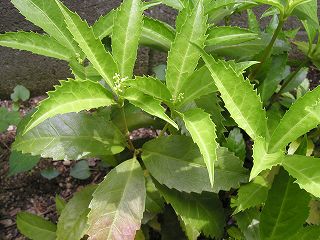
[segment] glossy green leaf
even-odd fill
[[[260,221],[260,211],[255,208],[252,208],[245,211],[239,213],[234,216],[237,222],[237,224],[241,230],[245,237],[245,240],[260,240],[260,233],[259,229]]]
[[[88,217],[89,228],[87,232],[90,240],[94,239],[99,240],[120,239],[133,240],[137,230],[139,230],[145,206],[146,193],[144,176],[141,167],[136,159],[132,159],[124,162],[109,172],[103,181],[99,185],[93,195],[93,198],[89,206],[90,210]]]
[[[10,156],[9,161],[9,170],[8,175],[11,176],[16,174],[19,173],[31,170],[34,166],[35,167],[40,160],[40,157],[38,156],[32,156],[28,154],[22,154],[21,152],[13,151]]]
[[[164,120],[169,123],[174,127],[178,129],[178,127],[176,123],[170,118],[165,114],[165,110],[161,105],[161,101],[155,99],[133,88],[128,88],[130,89],[127,89],[124,95],[127,100],[134,105],[140,108],[144,111],[159,118]]]
[[[94,117],[84,113],[68,113],[70,114],[59,115],[53,118],[47,120],[25,134],[18,134],[12,148],[33,155],[40,155],[45,158],[52,158],[55,160],[60,160],[65,159],[74,160],[81,159],[87,156],[97,156],[112,155],[121,152],[124,148],[124,140],[122,135],[111,122],[107,122],[103,117]]]
[[[70,173],[70,175],[75,178],[83,180],[89,178],[91,175],[90,169],[87,161],[86,160],[82,160],[78,162],[71,168]]]
[[[203,109],[196,108],[183,113],[182,115],[185,125],[191,136],[194,142],[197,144],[202,155],[208,171],[211,187],[214,183],[214,166],[217,159],[217,152],[218,145],[216,141],[217,136],[215,132],[216,130],[215,125],[210,118],[210,115],[202,110]]]
[[[4,107],[0,107],[0,132],[6,131],[10,124],[11,125],[17,125],[20,121],[20,116],[19,112],[14,111],[10,111]]]
[[[191,102],[193,100],[200,98],[200,97],[217,91],[217,89],[211,76],[211,74],[206,66],[204,66],[199,69],[193,72],[191,76],[189,77],[187,81],[183,82],[182,88],[183,90],[183,94],[182,99],[178,102],[177,103],[178,106],[182,106],[183,104]]]
[[[202,232],[204,233],[204,235],[218,238],[222,237],[224,227],[225,223],[225,217],[223,208],[221,203],[217,195],[213,193],[209,193],[205,192],[201,194],[197,194],[193,193],[190,194],[178,192],[179,191],[173,189],[169,189],[164,186],[157,184],[156,186],[164,197],[167,202],[171,204],[178,215],[179,215],[186,226],[186,228],[192,228],[193,231]]]
[[[240,160],[244,161],[244,160],[246,156],[246,144],[243,135],[240,130],[239,128],[235,128],[230,131],[227,140],[226,138],[226,142],[225,147],[226,147],[238,157],[239,157]]]
[[[227,26],[218,26],[220,27],[215,27],[209,28],[207,32],[208,36],[206,40],[206,46],[216,45],[223,44],[237,44],[249,41],[258,38],[258,34],[251,31],[247,29],[243,28]]]
[[[295,182],[299,184],[299,186],[315,196],[320,198],[320,182],[319,175],[320,163],[320,159],[308,156],[296,155],[286,156],[283,160],[282,165],[289,173],[292,177],[297,178]]]
[[[234,69],[229,66],[227,62],[221,61],[216,62],[212,57],[203,51],[202,52],[202,56],[212,76],[224,102],[226,107],[230,113],[232,118],[236,121],[239,127],[245,130],[250,137],[254,139],[260,136],[266,136],[266,130],[267,126],[266,113],[262,107],[262,104],[260,99],[253,87],[248,80],[245,80],[241,74],[236,73]],[[246,100],[245,102],[242,95],[246,95]]]
[[[60,9],[63,14],[65,21],[70,32],[72,33],[73,37],[80,47],[85,54],[88,60],[92,63],[94,67],[99,73],[110,87],[113,88],[114,86],[114,82],[113,78],[118,71],[117,66],[113,58],[110,53],[105,50],[105,48],[99,39],[95,36],[92,28],[75,13],[72,12],[63,5],[59,0],[55,0],[58,4]]]
[[[146,77],[147,76],[141,77],[137,76],[134,80],[128,80],[123,83],[126,85],[132,87],[144,93],[160,100],[163,100],[169,102],[171,101],[171,94],[167,88],[165,84],[164,84],[160,81],[150,76]]]
[[[34,240],[55,240],[56,238],[56,225],[36,215],[26,212],[20,212],[17,216],[17,227],[20,232],[27,237]]]
[[[175,39],[172,44],[171,49],[168,55],[166,78],[166,82],[169,90],[171,91],[174,101],[177,101],[179,95],[185,91],[182,88],[183,84],[193,72],[197,64],[200,57],[200,53],[197,49],[192,43],[194,43],[202,47],[203,47],[206,38],[205,34],[207,30],[206,19],[204,13],[203,4],[203,0],[199,0],[191,15],[187,19],[177,34]]]
[[[283,117],[271,137],[269,148],[269,152],[274,152],[280,149],[284,149],[287,144],[295,140],[302,135],[307,132],[316,127],[320,122],[320,106],[319,102],[320,92],[320,87],[318,87],[313,90],[307,93],[302,97],[297,100],[290,108]]]
[[[292,178],[282,169],[276,177],[274,181],[266,202],[261,214],[260,223],[260,234],[262,240],[266,239],[270,240],[277,239],[291,239],[298,229],[302,227],[308,216],[308,203],[310,200],[309,194],[299,188],[297,184],[293,183],[294,179]]]
[[[78,57],[81,51],[76,44],[66,26],[63,15],[60,10],[55,0],[13,0],[11,1],[14,5],[26,19],[30,21],[36,25],[40,27],[59,42],[63,46],[73,51],[74,54]]]
[[[28,51],[37,54],[55,58],[68,61],[73,55],[72,51],[59,44],[55,39],[47,35],[43,35],[31,32],[8,32],[0,35],[0,46],[10,47],[10,48]]]
[[[261,176],[257,176],[253,181],[247,184],[240,186],[237,198],[232,205],[236,208],[235,213],[237,213],[241,211],[243,211],[252,207],[258,206],[265,202],[267,198],[269,189],[267,181],[262,177]]]
[[[250,181],[255,178],[258,174],[264,170],[269,169],[270,169],[274,166],[281,164],[282,160],[283,160],[284,154],[282,151],[278,151],[273,153],[268,153],[267,151],[268,147],[268,143],[262,138],[257,138],[254,143],[253,150],[253,162],[254,164],[250,174]]]
[[[108,106],[114,103],[112,94],[99,83],[87,80],[74,80],[70,79],[67,81],[60,81],[61,85],[55,86],[55,91],[48,92],[48,98],[40,102],[36,112],[32,115],[31,119],[25,128],[24,133],[30,130],[38,125],[47,119],[55,116],[61,114],[72,112],[78,112],[84,110],[89,110],[93,108],[97,108],[103,106]]]
[[[87,220],[87,215],[89,212],[88,206],[92,198],[92,195],[97,186],[92,185],[86,187],[75,194],[72,198],[66,205],[63,210],[58,220],[57,229],[57,240],[78,240],[82,238],[86,232],[88,227]]]
[[[124,0],[120,7],[117,11],[116,15],[114,19],[112,35],[112,53],[115,60],[118,65],[119,73],[121,77],[132,77],[134,65],[136,60],[138,45],[143,23],[142,21],[143,17],[143,13],[142,4],[141,0]]]
[[[240,183],[247,182],[247,170],[242,167],[242,162],[225,148],[218,148],[217,153],[218,160],[215,164],[215,176],[213,188],[211,188],[207,169],[200,152],[196,144],[195,145],[190,137],[176,135],[178,136],[161,137],[150,141],[143,145],[143,149],[142,158],[146,167],[154,178],[160,183],[165,185],[170,188],[174,188],[180,191],[201,193],[203,191],[217,192],[221,190],[227,191],[231,188],[238,188]]]

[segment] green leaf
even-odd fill
[[[83,160],[78,162],[71,168],[70,173],[70,175],[75,178],[83,180],[89,178],[91,175],[90,169],[87,161],[85,160]]]
[[[9,161],[9,169],[8,176],[11,176],[16,174],[19,173],[31,170],[34,166],[35,167],[40,160],[40,157],[38,156],[32,156],[28,154],[22,154],[21,152],[13,151],[10,156]]]
[[[242,134],[239,128],[235,128],[230,131],[227,140],[226,138],[226,142],[225,147],[226,147],[237,156],[240,160],[244,161],[246,156],[246,144]]]
[[[273,6],[279,9],[280,12],[284,13],[285,9],[282,3],[282,0],[254,0],[255,2],[269,5]]]
[[[273,103],[269,109],[268,109],[267,113],[267,117],[268,129],[270,133],[273,133],[276,128],[278,125],[280,121],[284,114],[284,112],[282,109],[280,104],[278,103]]]
[[[47,119],[55,116],[61,114],[72,112],[78,112],[84,110],[89,110],[93,108],[97,108],[103,106],[108,106],[114,103],[112,94],[99,83],[87,80],[74,80],[70,79],[67,81],[60,81],[61,85],[55,86],[55,91],[48,92],[48,98],[40,102],[37,111],[32,115],[31,119],[25,128],[24,133],[25,133],[38,125]]]
[[[8,32],[0,35],[0,46],[10,47],[10,48],[28,51],[37,54],[55,58],[68,61],[73,55],[72,51],[59,44],[55,39],[47,35],[43,35],[31,32]]]
[[[295,140],[302,135],[314,128],[319,124],[320,120],[320,106],[319,101],[320,91],[320,87],[318,87],[313,90],[307,93],[302,97],[297,100],[290,108],[286,113],[281,120],[279,124],[273,133],[270,140],[269,151],[274,152],[280,149],[284,149],[287,144]]]
[[[231,204],[236,208],[235,213],[237,213],[241,211],[243,211],[252,207],[258,206],[265,202],[267,198],[269,187],[268,188],[268,183],[263,177],[259,176],[257,176],[253,181],[247,184],[241,186],[238,191],[238,196],[236,200]]]
[[[308,1],[303,1],[303,4],[300,4],[293,9],[292,15],[297,16],[301,21],[305,21],[308,23],[304,23],[305,26],[308,25],[309,30],[311,30],[310,28],[320,29],[319,28],[319,20],[317,12],[318,9],[317,2],[318,4],[317,0],[306,0]]]
[[[187,229],[192,228],[193,231],[202,232],[207,236],[221,238],[223,233],[225,222],[225,217],[221,202],[216,194],[205,192],[201,194],[202,195],[193,193],[189,194],[179,192],[175,190],[166,188],[166,187],[156,183],[156,186],[167,202],[171,204],[176,212],[182,219]]]
[[[153,71],[156,78],[162,81],[165,81],[166,77],[165,78],[166,72],[166,65],[164,64],[160,64],[152,68]]]
[[[96,21],[92,27],[93,31],[95,36],[101,40],[106,37],[112,34],[112,33],[114,18],[116,15],[117,14],[116,9],[112,9],[112,10],[103,16],[102,16]]]
[[[113,58],[110,53],[106,51],[102,43],[94,34],[92,27],[89,27],[87,23],[80,18],[77,14],[72,12],[63,5],[59,0],[55,0],[58,4],[64,16],[65,21],[70,32],[72,33],[73,37],[94,67],[99,73],[110,87],[113,89],[114,86],[114,82],[113,78],[118,71],[117,66]]]
[[[55,160],[60,160],[64,159],[75,160],[81,159],[88,156],[97,156],[112,155],[121,152],[124,148],[124,139],[122,135],[111,122],[107,122],[104,118],[91,116],[84,113],[68,113],[70,114],[59,115],[53,118],[47,120],[25,134],[24,135],[18,134],[12,148],[25,153],[30,153],[33,155],[40,155],[45,158],[52,158]]]
[[[89,206],[90,210],[88,217],[89,228],[87,232],[89,239],[102,239],[106,240],[117,239],[134,239],[136,232],[140,227],[142,217],[144,212],[146,195],[145,182],[143,172],[137,160],[135,158],[124,162],[109,172],[103,181],[99,185],[93,195],[93,198]]]
[[[145,208],[146,212],[151,213],[157,214],[163,212],[164,208],[164,201],[161,196],[159,192],[155,186],[150,176],[148,176],[145,178],[146,182],[146,204]]]
[[[212,76],[224,102],[226,107],[230,113],[232,118],[236,121],[239,127],[246,131],[246,132],[253,140],[260,136],[266,136],[266,130],[267,126],[266,113],[262,107],[262,104],[260,99],[250,82],[244,79],[242,74],[236,73],[233,68],[230,67],[227,62],[221,61],[216,62],[212,57],[203,51],[202,51],[202,56]],[[244,102],[243,98],[244,94],[246,97]]]
[[[217,137],[215,131],[215,125],[210,118],[210,115],[202,110],[203,109],[196,108],[183,113],[182,115],[185,125],[191,136],[194,142],[197,144],[202,155],[208,171],[211,187],[214,183],[214,166],[217,159],[217,153],[216,153],[218,146],[216,139]]]
[[[10,124],[11,125],[17,125],[20,121],[20,116],[19,112],[14,111],[10,111],[6,108],[4,107],[0,107],[0,132],[6,131]]]
[[[133,88],[128,88],[123,96],[128,100],[134,105],[140,108],[144,111],[159,118],[164,120],[169,123],[178,130],[178,127],[176,123],[165,114],[165,110],[161,105],[161,101],[155,99]]]
[[[243,233],[245,237],[246,240],[260,240],[260,233],[259,229],[260,221],[260,211],[255,208],[252,208],[240,213],[239,213],[234,216],[235,220],[236,218],[237,224]]]
[[[296,73],[297,74],[291,73],[295,75],[293,77],[290,81],[285,88],[281,91],[282,93],[289,92],[293,90],[299,86],[307,77],[308,71],[309,69],[306,67],[302,68]],[[291,78],[288,78],[292,75],[289,75],[287,80]],[[284,84],[286,82],[285,80]]]
[[[247,29],[243,28],[228,26],[220,26],[218,27],[212,27],[207,31],[208,36],[206,41],[206,45],[207,47],[213,45],[222,44],[220,43],[227,44],[237,44],[249,41],[258,38],[258,34],[251,31]]]
[[[67,203],[66,202],[60,195],[56,195],[55,200],[56,209],[59,216],[60,214],[61,216],[61,213],[65,207]]]
[[[55,0],[13,0],[11,1],[14,5],[26,18],[28,20],[40,27],[50,35],[54,38],[63,46],[73,51],[73,52],[78,58],[81,51],[73,40],[72,36],[66,27],[66,23],[64,22],[64,18]]]
[[[82,238],[86,232],[88,228],[87,219],[87,214],[90,212],[88,207],[90,202],[92,198],[92,195],[96,188],[95,184],[87,187],[76,193],[72,198],[66,205],[63,210],[58,220],[57,229],[57,240],[77,240]]]
[[[250,174],[250,181],[256,177],[260,172],[267,169],[271,169],[274,166],[281,164],[282,160],[283,160],[284,154],[282,151],[278,151],[273,153],[268,153],[267,148],[268,150],[268,143],[262,138],[257,138],[254,143],[253,150],[253,162],[254,164]]]
[[[319,240],[320,238],[320,227],[318,226],[307,226],[300,230],[292,239],[293,240]]]
[[[292,177],[297,178],[295,182],[299,184],[299,186],[315,196],[320,198],[320,182],[319,175],[320,163],[320,159],[308,156],[296,155],[286,156],[283,160],[282,165],[289,173]]]
[[[191,76],[189,77],[187,81],[183,82],[181,89],[183,89],[183,96],[180,102],[176,102],[178,106],[182,106],[183,104],[191,102],[193,100],[200,98],[200,97],[217,91],[217,89],[211,76],[211,74],[206,66],[204,66],[199,69],[193,72]]]
[[[183,240],[187,240],[187,238],[184,232],[183,233],[182,225],[179,221],[178,217],[175,212],[173,208],[171,206],[167,205],[164,210],[163,215],[163,220],[161,223],[161,240],[169,240],[176,239]]]
[[[144,17],[143,22],[142,32],[141,33],[140,44],[161,50],[167,51],[171,48],[171,44],[174,40],[175,36],[175,32],[173,28],[167,24],[161,21],[152,18]]]
[[[242,167],[242,162],[225,148],[218,148],[217,153],[218,159],[215,163],[215,176],[213,188],[211,188],[207,169],[200,152],[196,144],[195,145],[190,137],[176,135],[176,136],[163,137],[152,140],[143,145],[143,149],[142,158],[146,167],[154,178],[160,183],[165,185],[170,188],[174,188],[180,191],[201,193],[202,191],[217,192],[221,190],[227,191],[231,188],[237,188],[241,182],[247,182],[247,170]]]
[[[11,99],[15,102],[20,101],[18,100],[24,101],[28,100],[30,97],[30,91],[28,89],[21,85],[17,85],[14,89],[14,92],[10,95]]]
[[[60,174],[60,172],[54,168],[50,167],[41,171],[41,176],[49,180],[51,180],[59,176]]]
[[[134,80],[128,80],[123,83],[126,85],[132,87],[144,93],[160,100],[163,100],[169,102],[171,101],[171,94],[167,88],[165,84],[164,84],[160,81],[150,76],[146,77],[147,76],[141,77],[137,76]]]
[[[17,227],[20,232],[27,237],[34,240],[55,240],[56,238],[56,225],[36,215],[26,212],[19,212],[17,216]]]
[[[275,92],[276,91],[279,84],[284,77],[284,73],[287,61],[287,57],[286,53],[281,55],[277,55],[272,57],[265,68],[262,71],[264,75],[258,88],[258,92],[263,102],[266,103],[269,99]]]
[[[113,56],[115,60],[118,65],[119,73],[122,77],[132,77],[134,65],[136,60],[138,45],[143,23],[143,13],[142,4],[141,0],[124,0],[120,7],[117,11],[116,16],[114,19],[112,37],[112,50]]]
[[[199,0],[192,13],[187,19],[177,34],[175,39],[168,54],[166,80],[168,88],[172,94],[174,100],[177,101],[180,93],[184,93],[182,87],[184,82],[188,80],[188,78],[193,72],[197,64],[200,57],[200,53],[197,49],[192,43],[194,43],[203,48],[206,37],[205,34],[207,30],[206,22],[207,18],[204,14],[203,4],[203,0]]]
[[[260,223],[260,234],[262,240],[266,239],[270,240],[277,239],[290,239],[305,222],[308,216],[308,203],[310,200],[309,194],[299,188],[297,184],[293,183],[294,179],[289,176],[282,168],[277,176],[276,176],[264,207],[261,214]]]
[[[257,18],[255,14],[252,10],[253,9],[247,9],[248,21],[248,26],[250,30],[256,33],[260,33],[260,26],[258,20],[257,22]]]

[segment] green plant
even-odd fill
[[[59,204],[60,216],[57,225],[23,212],[17,218],[19,230],[31,239],[81,239],[85,234],[94,239],[148,239],[150,229],[161,232],[163,239],[196,239],[202,233],[205,237],[239,239],[315,239],[319,234],[320,227],[305,226],[306,221],[311,224],[320,224],[310,219],[308,203],[319,197],[319,159],[311,155],[314,145],[319,139],[317,127],[320,121],[320,88],[309,91],[304,67],[309,67],[309,59],[291,71],[288,59],[290,44],[297,30],[283,31],[282,27],[289,16],[296,15],[302,22],[309,36],[308,55],[315,64],[314,42],[320,29],[316,11],[317,0],[302,0],[282,1],[274,0],[238,1],[183,0],[155,1],[125,0],[120,7],[103,16],[91,27],[76,14],[70,11],[58,0],[11,0],[26,18],[46,31],[48,35],[22,32],[0,34],[0,44],[68,61],[75,78],[62,81],[38,107],[36,112],[19,126],[19,133],[13,145],[13,149],[55,160],[77,160],[92,156],[102,158],[114,167],[98,186],[89,186],[79,192],[63,207]],[[169,52],[164,83],[152,76],[132,76],[139,43]],[[166,4],[179,10],[175,30],[162,22],[142,16],[144,9],[160,3]],[[158,137],[141,145],[130,138],[130,131],[140,127],[151,127],[161,130]],[[262,16],[274,16],[263,32],[251,8],[260,4],[272,5]],[[229,16],[245,10],[248,14],[249,29],[228,26]],[[246,153],[246,144],[253,141],[253,158]],[[111,50],[100,41],[106,37],[111,37]],[[160,228],[157,216],[162,213],[163,218]],[[215,25],[225,19],[226,26]],[[235,224],[225,225],[232,220]]]

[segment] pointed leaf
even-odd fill
[[[147,76],[141,77],[137,76],[134,80],[128,80],[123,83],[126,85],[132,87],[144,93],[160,100],[164,100],[165,101],[170,102],[171,96],[171,94],[167,88],[166,85],[161,82],[161,81],[150,76],[146,77]]]
[[[65,159],[74,160],[81,159],[87,156],[99,156],[112,155],[121,152],[124,148],[124,140],[122,135],[118,129],[111,123],[100,117],[94,117],[84,113],[68,113],[70,114],[59,115],[45,121],[25,134],[18,134],[12,148],[20,151],[34,155],[40,155],[45,158],[52,158],[55,160],[60,160]]]
[[[113,56],[118,65],[119,72],[122,77],[127,77],[131,78],[133,73],[133,69],[136,59],[139,40],[141,33],[143,22],[142,23],[143,15],[142,3],[141,0],[124,0],[122,4],[118,10],[114,19],[114,23],[112,35],[112,50]]]
[[[283,117],[271,137],[269,148],[269,152],[274,152],[280,149],[284,149],[287,144],[295,140],[302,135],[307,132],[316,127],[320,122],[320,105],[319,101],[320,97],[320,87],[318,87],[313,90],[307,93],[302,97],[297,100],[290,108]]]
[[[217,151],[218,161],[215,162],[215,176],[213,188],[211,188],[208,172],[205,164],[198,148],[193,142],[191,138],[184,136],[170,136],[168,137],[162,137],[148,142],[143,145],[143,149],[142,158],[147,168],[151,174],[159,183],[164,184],[170,188],[174,188],[180,191],[201,193],[203,191],[218,192],[222,190],[228,191],[231,188],[237,188],[241,182],[247,182],[247,172],[242,166],[242,162],[225,148],[218,148]]]
[[[202,195],[193,193],[189,194],[179,192],[173,189],[169,189],[166,187],[156,183],[156,186],[164,197],[167,202],[171,204],[176,212],[182,219],[187,228],[192,228],[193,231],[202,232],[207,236],[218,238],[218,239],[222,237],[224,225],[225,225],[225,217],[221,202],[216,194],[205,192],[201,194]]]
[[[88,227],[87,220],[87,215],[89,212],[88,206],[92,198],[92,195],[97,186],[92,185],[87,187],[86,187],[80,191],[75,194],[72,198],[66,205],[63,210],[59,218],[57,226],[57,240],[76,240],[81,239],[84,235]]]
[[[250,174],[250,181],[255,178],[258,174],[264,170],[269,169],[270,169],[274,166],[281,164],[282,160],[283,160],[284,154],[282,151],[278,151],[273,153],[268,153],[267,151],[268,147],[268,143],[262,138],[257,138],[254,143],[253,152],[253,160],[254,164]]]
[[[16,151],[12,151],[10,155],[9,162],[9,169],[8,176],[11,176],[16,174],[19,173],[31,170],[34,166],[35,167],[40,160],[40,157],[38,156],[32,156],[28,154],[23,154],[20,152]]]
[[[202,56],[212,76],[224,102],[226,107],[230,113],[232,118],[236,121],[239,127],[245,130],[250,137],[254,139],[260,136],[266,136],[266,128],[267,126],[266,113],[262,107],[262,104],[260,99],[253,87],[248,80],[245,80],[242,75],[237,73],[229,66],[227,62],[220,61],[216,62],[212,57],[203,51],[202,52]],[[245,102],[243,96],[245,95]]]
[[[60,10],[55,1],[56,0],[13,0],[11,1],[14,5],[26,18],[28,20],[40,27],[59,42],[63,46],[73,51],[75,55],[79,55],[81,51],[74,41],[73,42],[72,36],[66,27],[66,23],[64,21],[63,15]]]
[[[33,214],[26,212],[20,212],[17,216],[17,227],[22,234],[31,239],[36,240],[55,240],[56,238],[56,225],[51,222],[44,219],[43,218]]]
[[[10,48],[29,51],[37,54],[55,58],[68,61],[69,59],[73,57],[73,53],[68,49],[61,45],[53,38],[47,35],[43,35],[31,32],[9,32],[0,35],[0,46],[10,47]]]
[[[297,184],[293,183],[294,179],[292,178],[282,169],[274,181],[261,215],[260,222],[260,234],[262,240],[266,239],[270,240],[277,239],[291,239],[298,229],[302,227],[308,216],[308,203],[310,200],[309,194],[299,188]]]
[[[320,178],[319,180],[320,159],[312,157],[299,155],[293,155],[291,156],[286,156],[283,160],[282,165],[289,173],[292,177],[297,178],[295,182],[299,184],[299,186],[315,196],[320,198]]]
[[[113,78],[118,71],[116,64],[113,58],[110,53],[106,51],[101,41],[97,39],[93,32],[93,29],[75,13],[72,12],[63,5],[59,0],[56,0],[64,16],[65,21],[69,30],[72,34],[74,39],[78,44],[88,59],[93,65],[94,67],[104,79],[108,85],[112,88],[114,87],[114,83]]]
[[[48,92],[48,98],[40,102],[36,112],[33,114],[31,119],[25,128],[24,132],[28,131],[35,127],[47,119],[55,116],[61,114],[72,112],[78,112],[84,110],[89,110],[93,108],[97,108],[103,106],[108,106],[114,103],[112,94],[99,83],[87,80],[73,80],[69,79],[68,81],[60,81],[61,85],[55,86],[55,91]]]
[[[89,206],[90,210],[88,217],[89,228],[87,232],[89,236],[89,240],[95,239],[98,240],[111,240],[115,239],[132,240],[134,239],[136,232],[140,227],[141,221],[145,206],[145,199],[146,195],[145,182],[143,172],[137,160],[135,158],[124,162],[109,172],[103,181],[99,185],[93,195],[93,198]]]
[[[215,131],[215,125],[210,118],[210,115],[202,110],[203,109],[196,108],[183,113],[182,115],[187,129],[191,135],[192,139],[198,146],[208,170],[211,186],[213,186],[214,180],[214,166],[217,159],[217,153],[216,153],[218,145],[216,141],[217,137]]]
[[[200,97],[217,91],[217,89],[211,76],[211,74],[206,66],[204,66],[199,69],[193,72],[191,76],[189,77],[188,81],[185,81],[182,86],[183,92],[183,97],[180,102],[177,102],[178,106],[182,106],[184,103],[188,103]]]
[[[258,36],[258,34],[251,31],[247,29],[243,28],[227,26],[221,26],[217,27],[213,27],[209,29],[207,33],[208,35],[206,42],[206,46],[214,45],[223,43],[230,44],[237,44],[256,39]]]
[[[268,188],[268,183],[263,177],[259,176],[257,176],[253,181],[247,184],[241,186],[238,191],[238,196],[234,203],[232,205],[236,207],[235,213],[248,209],[252,207],[258,206],[265,202],[267,198],[269,187]]]
[[[205,35],[207,29],[206,20],[204,13],[203,4],[203,0],[199,0],[192,13],[187,19],[181,28],[174,41],[172,44],[170,52],[168,53],[168,57],[166,77],[167,86],[171,92],[174,99],[177,100],[179,93],[183,93],[182,85],[188,78],[192,73],[197,65],[200,56],[199,52],[196,48],[191,42],[195,43],[203,48],[206,36]]]
[[[133,88],[128,88],[130,89],[127,89],[124,95],[124,97],[128,100],[134,105],[140,108],[144,111],[159,118],[164,120],[169,123],[178,130],[178,127],[176,123],[165,114],[165,110],[161,105],[161,101],[154,99],[154,98],[144,94],[141,92]]]

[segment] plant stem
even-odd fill
[[[125,113],[124,108],[123,106],[119,107],[121,108],[121,116],[122,114],[123,122],[125,127],[125,131],[124,135],[125,134],[128,145],[128,149],[134,152],[135,152],[135,148],[130,138],[130,133],[128,129]]]
[[[256,76],[259,71],[264,64],[266,60],[270,55],[274,44],[278,36],[282,29],[284,22],[285,22],[282,16],[280,16],[280,19],[277,27],[273,35],[271,40],[265,49],[261,57],[260,56],[259,64],[257,64],[250,74],[248,78],[251,80],[253,80]]]
[[[161,131],[158,136],[159,137],[163,136],[167,129],[168,129],[169,125],[169,123],[166,123],[164,127]]]

